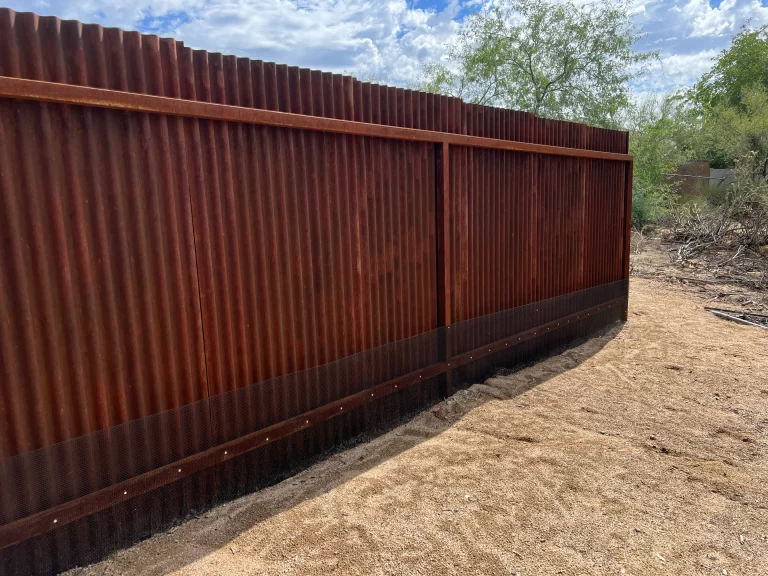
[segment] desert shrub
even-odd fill
[[[708,190],[703,191],[702,196],[711,207],[715,208],[723,205],[726,201],[726,197],[730,184],[722,184],[717,186],[709,188]]]
[[[673,234],[677,240],[685,242],[696,242],[703,246],[712,245],[732,247],[758,247],[768,243],[768,180],[764,175],[765,160],[759,157],[757,151],[750,151],[738,158],[734,170],[734,180],[732,184],[713,189],[702,199],[678,205],[672,210],[670,220]]]
[[[674,197],[668,187],[661,186],[655,187],[638,187],[633,187],[632,210],[632,223],[634,227],[641,229],[657,224],[663,220],[675,203]]]

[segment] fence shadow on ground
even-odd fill
[[[318,498],[386,461],[439,435],[460,421],[464,415],[488,401],[513,399],[559,375],[578,366],[598,353],[623,330],[623,324],[615,323],[586,338],[582,338],[529,361],[509,368],[499,367],[488,377],[516,375],[510,379],[495,379],[492,384],[474,385],[469,391],[461,390],[440,404],[437,414],[433,409],[419,412],[374,433],[356,438],[337,449],[325,453],[298,469],[274,479],[271,486],[218,506],[130,548],[119,551],[102,562],[85,569],[76,569],[73,574],[135,573],[160,575],[178,571],[228,544],[239,535],[274,516],[285,512],[309,500]],[[398,434],[386,434],[400,427]],[[286,483],[291,485],[286,496]],[[554,361],[557,355],[563,361]]]

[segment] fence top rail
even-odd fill
[[[25,100],[158,114],[210,120],[226,121],[363,136],[494,149],[550,155],[622,161],[632,161],[632,155],[521,142],[442,132],[375,124],[212,103],[51,82],[0,76],[0,97]]]

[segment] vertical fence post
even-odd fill
[[[624,250],[623,261],[623,272],[622,277],[626,282],[626,298],[622,314],[622,319],[625,323],[628,319],[629,278],[630,274],[630,252],[632,225],[632,197],[633,175],[633,161],[631,158],[626,164],[626,169],[625,210]]]
[[[576,160],[580,169],[579,202],[579,208],[580,212],[579,217],[580,226],[578,260],[577,290],[583,289],[587,286],[586,271],[587,212],[586,206],[587,198],[587,172],[590,167],[591,159],[581,158]],[[580,126],[579,131],[579,147],[583,149],[588,149],[589,144],[588,131],[591,129],[587,126]]]
[[[437,264],[438,328],[444,328],[442,337],[438,337],[440,361],[447,361],[451,356],[451,343],[450,326],[452,322],[451,308],[452,304],[451,294],[450,237],[450,214],[449,145],[446,141],[435,145],[436,161],[436,208]],[[446,397],[453,393],[452,371],[448,370],[443,376],[442,391]]]

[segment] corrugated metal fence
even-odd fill
[[[457,99],[364,83],[354,78],[193,50],[174,40],[0,9],[0,482],[0,552],[17,569],[55,569],[94,558],[108,549],[103,534],[111,530],[111,546],[126,544],[193,510],[245,490],[344,440],[424,406],[480,375],[490,364],[523,359],[585,334],[626,314],[631,166],[626,133],[537,118],[530,114],[466,104]]]

